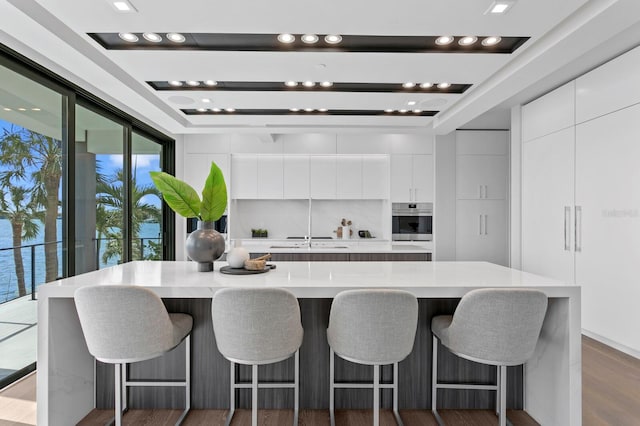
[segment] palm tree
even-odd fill
[[[59,203],[58,196],[62,174],[62,141],[26,129],[13,127],[5,130],[3,136],[0,140],[0,163],[9,167],[0,173],[0,182],[3,186],[8,187],[15,182],[32,181],[34,188],[31,200],[44,207],[44,224],[45,260],[46,272],[45,281],[49,282],[58,278],[57,225],[58,207]]]
[[[114,174],[97,183],[97,196],[98,212],[96,220],[97,224],[98,238],[103,235],[109,239],[102,259],[106,263],[111,259],[122,255],[123,249],[122,238],[124,200],[123,169],[117,169]],[[133,254],[134,258],[141,258],[142,249],[139,237],[142,224],[146,222],[154,222],[159,223],[161,219],[161,209],[143,201],[144,196],[154,195],[160,199],[161,195],[153,185],[137,185],[135,169],[134,169],[131,180],[131,206],[132,224],[131,233]],[[144,258],[157,258],[157,246],[152,245],[150,254]]]
[[[28,200],[28,195],[30,191],[23,187],[16,186],[4,187],[0,187],[0,215],[10,220],[12,231],[12,240],[15,270],[17,280],[19,297],[27,295],[26,290],[24,268],[21,247],[23,240],[27,240],[34,239],[37,235],[39,230],[39,226],[36,220],[42,220],[44,216],[43,212],[37,211],[36,204],[32,198]],[[9,200],[6,199],[6,195],[9,195]]]

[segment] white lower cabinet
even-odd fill
[[[507,229],[505,225],[507,221],[506,201],[502,200],[458,200],[456,207],[456,260],[461,261],[485,261],[506,266],[508,265],[507,246]]]

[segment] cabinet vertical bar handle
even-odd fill
[[[479,199],[482,199],[482,185],[479,185]]]
[[[482,228],[482,214],[480,214],[479,217],[479,235],[483,235]]]
[[[582,244],[582,237],[581,233],[582,223],[582,210],[581,206],[575,206],[575,238],[574,236],[575,242],[575,252],[581,252]]]
[[[410,203],[412,200],[413,202],[412,195],[412,190],[413,189],[409,188],[409,195],[410,193],[409,198]]]
[[[487,222],[488,215],[485,214],[484,217],[484,235],[488,235],[488,231]]]
[[[564,209],[564,250],[566,251],[570,251],[571,247],[570,240],[570,225],[571,213],[571,209],[569,206],[565,206]]]

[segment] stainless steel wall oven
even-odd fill
[[[433,203],[392,203],[392,239],[395,241],[432,241],[433,237]]]

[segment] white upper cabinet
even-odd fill
[[[433,193],[434,173],[433,156],[425,154],[410,155],[402,154],[391,155],[391,200],[394,202],[433,202]]]
[[[640,103],[640,46],[576,79],[576,123],[580,123],[635,104]]]
[[[240,154],[242,155],[232,155],[231,166],[231,184],[232,198],[239,199],[254,199],[258,198],[258,159],[257,155]]]
[[[363,181],[362,170],[362,156],[357,156],[348,155],[344,156],[336,156],[336,198],[341,199],[358,199],[362,198],[362,185]]]
[[[483,199],[492,199],[499,200],[506,199],[507,193],[508,171],[508,131],[457,131],[456,136],[457,162],[456,169],[456,198],[472,200]]]
[[[506,266],[508,265],[507,246],[507,212],[505,200],[458,200],[456,208],[456,261],[486,261]]]
[[[393,202],[408,202],[412,201],[413,191],[413,159],[411,155],[391,155],[391,198]]]
[[[389,174],[389,156],[377,155],[375,156],[363,156],[362,169],[362,198],[367,199],[388,199],[390,183]]]
[[[413,192],[413,202],[434,202],[434,172],[433,155],[424,155],[420,154],[412,156],[412,170]]]
[[[522,140],[526,142],[554,132],[574,125],[575,121],[575,80],[566,84],[522,107]]]
[[[337,163],[335,155],[319,155],[310,157],[310,197],[316,199],[336,199],[337,192],[336,191]]]
[[[283,199],[283,157],[280,155],[259,155],[257,161],[257,197],[261,199]]]
[[[304,155],[296,156],[291,156],[287,155],[283,157],[283,177],[284,181],[283,186],[283,198],[288,199],[308,199],[309,197],[310,172],[309,157]]]

